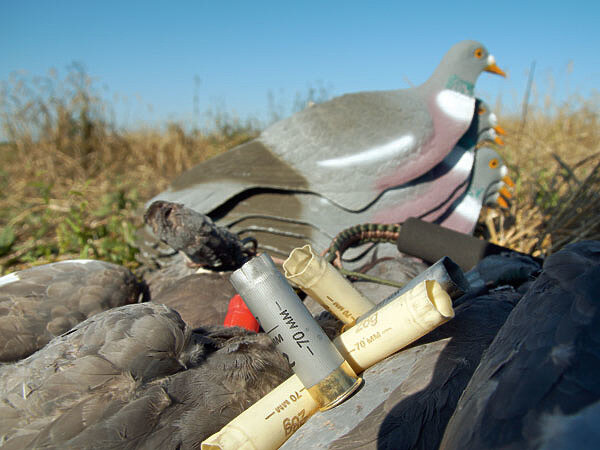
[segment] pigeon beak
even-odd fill
[[[504,197],[500,196],[499,196],[497,200],[497,203],[502,207],[508,209],[509,207],[507,200]]]
[[[505,135],[507,134],[505,130],[501,127],[497,125],[492,128],[497,132],[497,134],[501,135]]]
[[[499,68],[496,64],[495,59],[493,55],[489,55],[487,61],[488,65],[484,68],[484,71],[497,74],[506,77],[506,73]]]
[[[494,139],[494,142],[499,145],[503,146],[504,145],[504,141],[499,137],[497,135]]]
[[[507,175],[505,175],[502,179],[502,180],[507,186],[511,187],[511,188],[515,186],[515,184],[511,178]]]
[[[512,194],[511,193],[506,187],[502,187],[499,191],[503,198],[504,197],[508,199],[510,199],[512,198]]]

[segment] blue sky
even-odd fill
[[[290,107],[297,92],[305,93],[309,87],[323,86],[333,95],[356,91],[404,88],[425,80],[451,45],[466,38],[480,40],[495,56],[499,66],[510,74],[507,79],[484,73],[478,80],[476,93],[493,104],[500,95],[505,111],[519,107],[532,61],[536,60],[535,83],[540,94],[551,93],[560,102],[573,92],[588,97],[600,86],[600,33],[597,22],[600,17],[600,2],[529,1],[445,2],[440,5],[424,1],[368,2],[364,1],[197,1],[193,2],[139,1],[0,1],[0,80],[7,80],[10,73],[21,69],[32,75],[45,75],[51,67],[64,74],[70,62],[81,62],[110,98],[118,96],[116,107],[120,124],[160,123],[168,119],[194,121],[194,94],[201,114],[212,108],[227,111],[242,117],[255,116],[265,120],[269,109],[268,95],[271,91],[277,103]]]

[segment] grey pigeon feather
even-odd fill
[[[45,347],[21,362],[0,367],[0,391],[2,398],[0,409],[0,438],[4,448],[162,448],[166,449],[199,448],[200,442],[220,428],[292,374],[289,366],[266,335],[249,332],[236,328],[211,327],[192,331],[171,308],[151,303],[141,303],[113,309],[94,316],[63,335],[54,339]]]
[[[88,260],[70,260],[31,268],[10,274],[0,278],[0,361],[12,361],[21,359],[41,348],[53,338],[67,331],[80,322],[91,316],[107,309],[138,301],[143,288],[132,273],[124,267],[100,261]]]
[[[600,241],[585,241],[569,245],[546,259],[541,274],[531,285],[490,346],[461,397],[456,410],[448,425],[440,449],[471,448],[503,448],[507,449],[538,448],[560,440],[560,434],[572,429],[572,418],[583,413],[586,408],[600,401],[600,381],[597,376],[600,369],[600,296]],[[575,446],[570,448],[596,448],[596,442],[586,446]],[[581,435],[577,442],[586,442]]]

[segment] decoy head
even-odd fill
[[[483,110],[479,110],[479,114],[485,115],[487,112],[487,118],[489,126],[495,131],[497,135],[506,135],[506,131],[501,127],[498,124],[497,116],[490,110],[488,105],[484,103]],[[500,144],[498,145],[503,145],[503,143],[495,142]]]
[[[490,142],[494,142],[499,145],[504,145],[504,143],[498,136],[498,134],[505,134],[504,130],[497,125],[497,118],[487,103],[477,97],[475,105],[475,112],[471,123],[468,129],[459,142],[459,145],[466,149],[478,148]],[[498,133],[498,128],[502,132]]]
[[[499,145],[504,145],[504,141],[499,136],[507,133],[498,124],[497,116],[492,112],[488,104],[481,100],[477,99],[475,120],[477,121],[477,149],[488,143],[493,142]]]
[[[446,54],[432,77],[438,80],[444,84],[443,88],[450,89],[469,95],[473,95],[474,84],[481,72],[485,71],[504,76],[506,75],[496,64],[494,56],[488,52],[484,45],[476,41],[468,40],[464,40],[454,45]]]
[[[513,197],[508,188],[514,186],[514,184],[508,175],[508,170],[501,156],[494,150],[488,147],[483,147],[475,152],[475,162],[473,172],[473,176],[469,190],[469,194],[479,198],[483,205],[492,206],[496,204],[508,209],[508,201]]]

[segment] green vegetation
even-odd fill
[[[256,126],[234,120],[222,114],[215,115],[213,131],[186,130],[181,124],[169,123],[160,129],[120,130],[111,118],[114,114],[111,107],[98,92],[92,79],[78,66],[73,66],[65,78],[59,78],[55,72],[46,77],[32,79],[16,76],[0,85],[0,124],[8,141],[0,145],[0,274],[37,264],[77,257],[103,259],[136,268],[134,232],[142,223],[144,202],[165,188],[177,174],[199,162],[252,138],[258,133]],[[570,242],[586,238],[600,238],[600,169],[598,104],[579,102],[555,109],[551,115],[541,111],[531,111],[524,127],[518,118],[500,116],[501,125],[507,129],[506,146],[500,150],[517,182],[509,210],[489,209],[483,211],[477,233],[503,245],[538,254],[552,252]],[[296,100],[295,109],[303,108],[309,101],[321,101],[327,97],[327,91],[321,87]],[[270,98],[273,119],[283,115],[284,108]]]
[[[91,78],[78,66],[74,66],[65,78],[61,79],[54,73],[45,78],[30,79],[16,76],[0,86],[0,124],[8,142],[0,144],[0,249],[0,274],[32,265],[78,257],[103,259],[136,268],[134,233],[142,224],[144,202],[165,188],[176,175],[194,164],[254,137],[257,132],[250,126],[221,115],[214,116],[216,130],[206,135],[197,130],[187,131],[180,124],[168,123],[163,130],[149,129],[122,131],[109,119],[114,115],[110,106],[97,92]]]

